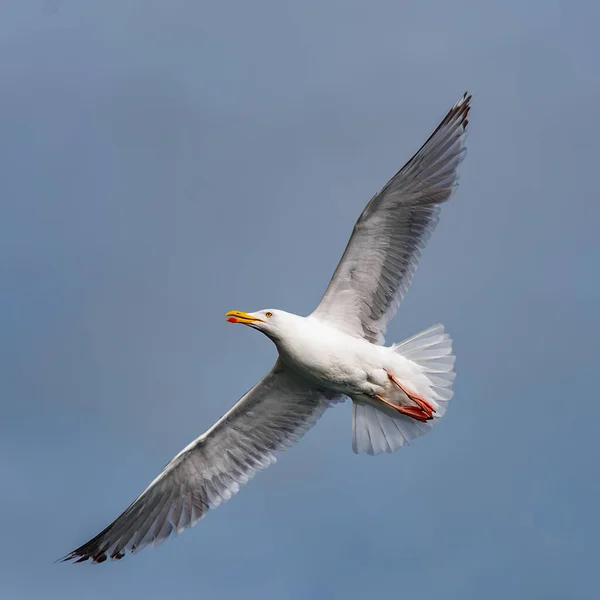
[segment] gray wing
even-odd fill
[[[457,169],[465,153],[465,140],[471,96],[466,93],[449,112],[423,146],[368,204],[357,221],[344,253],[322,300],[312,316],[327,321],[345,332],[363,337],[374,343],[383,343],[387,323],[394,315],[410,284],[423,248],[437,223],[441,203],[449,199],[457,186],[458,177]]]
[[[296,376],[278,361],[270,372],[210,429],[181,451],[137,499],[111,524],[92,539],[67,555],[62,560],[102,562],[108,558],[121,559],[127,551],[136,552],[149,544],[158,545],[172,533],[180,534],[185,528],[195,525],[207,512],[232,496],[257,472],[276,461],[274,453],[292,445],[318,420],[334,398],[314,388]]]

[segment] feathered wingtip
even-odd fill
[[[463,135],[469,122],[468,117],[471,107],[471,102],[472,96],[469,92],[465,91],[462,97],[456,102],[423,145],[420,150],[415,156],[428,145],[431,140],[436,137],[439,132],[443,129],[447,131],[450,125],[450,131],[456,131],[455,127],[460,127],[460,133]]]
[[[468,115],[471,108],[471,104],[472,95],[466,90],[463,95],[456,103],[449,112],[446,118],[449,121],[459,118],[461,121],[463,126],[466,127],[468,124]]]
[[[116,551],[106,544],[102,539],[104,535],[108,532],[114,523],[89,541],[62,557],[56,560],[55,563],[71,562],[74,563],[81,563],[91,559],[92,564],[99,564],[106,561],[109,557],[112,560],[121,560],[125,555],[125,549]],[[136,547],[132,546],[131,552],[135,551]]]
[[[100,552],[93,556],[82,549],[84,548],[79,548],[54,561],[54,564],[61,563],[70,562],[75,564],[84,562],[91,559],[92,563],[99,564],[107,560],[108,557],[106,552]],[[110,556],[110,560],[119,560],[125,556],[126,553],[120,552]]]
[[[437,132],[441,129],[452,123],[461,126],[463,132],[465,131],[469,122],[468,117],[471,107],[471,103],[472,95],[466,90],[462,96],[449,111],[431,136],[430,139],[434,137]]]

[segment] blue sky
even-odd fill
[[[599,108],[597,3],[441,1],[224,2],[113,0],[5,0],[0,6],[0,277],[0,452],[1,499],[0,596],[3,600],[127,598],[258,598],[564,599],[593,597],[599,518],[597,360],[600,353],[597,149]],[[362,206],[415,150],[466,88],[474,94],[468,149],[458,194],[447,204],[408,295],[388,331],[388,342],[398,341],[436,322],[444,323],[456,342],[458,378],[450,411],[432,434],[390,456],[368,457],[351,453],[351,406],[335,407],[300,443],[192,530],[154,550],[98,567],[52,564],[54,560],[96,533],[125,508],[174,454],[213,423],[272,365],[276,350],[265,337],[224,323],[225,310],[276,307],[307,315],[319,301]]]

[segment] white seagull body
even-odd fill
[[[95,537],[66,556],[64,560],[103,562],[108,557],[116,560],[149,544],[155,545],[193,525],[212,509],[235,494],[256,472],[275,461],[275,453],[297,441],[333,403],[349,397],[353,403],[353,450],[358,453],[392,452],[425,433],[443,416],[452,394],[454,358],[449,337],[439,324],[397,345],[383,346],[385,329],[408,288],[422,250],[437,223],[440,204],[450,198],[458,183],[457,169],[465,153],[465,135],[471,96],[465,94],[453,107],[424,145],[369,203],[358,220],[340,263],[319,306],[308,318],[273,309],[250,313],[234,311],[227,313],[228,321],[242,323],[265,333],[276,345],[280,356],[271,371],[206,432],[181,451],[135,501],[116,520]]]

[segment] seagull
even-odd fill
[[[298,441],[332,404],[350,398],[353,405],[353,450],[357,453],[377,454],[394,451],[430,431],[446,411],[455,374],[451,339],[438,324],[400,343],[384,346],[385,329],[408,289],[422,251],[438,221],[440,206],[452,196],[458,182],[458,167],[466,153],[465,142],[471,96],[466,92],[447,114],[421,148],[369,202],[356,223],[342,257],[318,307],[307,318],[272,308],[255,312],[227,311],[227,321],[242,324],[262,332],[275,343],[279,355],[273,368],[216,423],[174,457],[133,503],[98,535],[59,560],[98,563],[132,554],[151,544],[155,547],[169,537],[195,525],[207,512],[235,494],[255,473],[275,462],[277,453]]]

